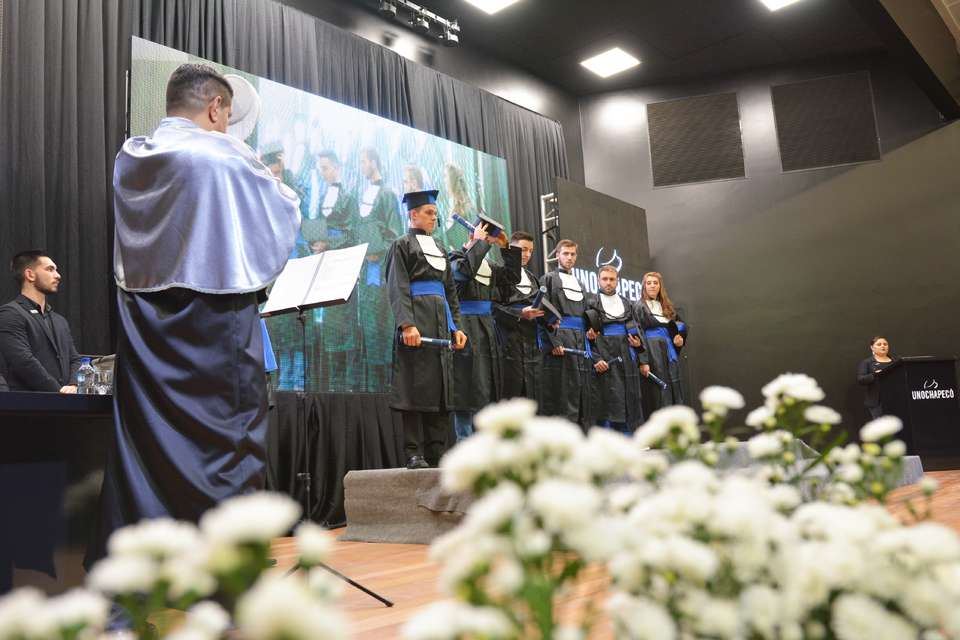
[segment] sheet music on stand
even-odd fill
[[[308,310],[314,308],[344,304],[350,299],[360,275],[368,245],[365,243],[354,247],[332,250],[302,258],[288,260],[282,272],[275,283],[260,316],[267,317]]]

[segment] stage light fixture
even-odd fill
[[[457,26],[457,22],[454,21],[450,24],[445,26],[442,36],[440,38],[441,43],[447,47],[453,47],[458,45],[459,41],[458,36],[452,29]]]
[[[409,22],[412,29],[415,33],[424,34],[429,31],[429,23],[425,15],[421,13],[413,16]]]
[[[381,18],[388,19],[392,19],[396,17],[396,7],[392,0],[381,0],[379,10],[378,12]]]

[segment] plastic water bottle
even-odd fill
[[[95,371],[91,365],[89,357],[83,357],[81,361],[81,365],[77,372],[78,390],[78,394],[88,394],[97,395],[95,375]]]

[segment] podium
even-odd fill
[[[908,454],[920,456],[926,468],[928,460],[960,459],[960,400],[958,396],[956,357],[945,358],[923,357],[905,357],[901,361],[886,369],[880,377],[880,399],[885,415],[895,415],[903,421],[903,431],[899,434],[908,447]]]

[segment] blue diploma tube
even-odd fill
[[[452,344],[450,340],[438,339],[423,337],[421,335],[421,345],[428,345],[435,346],[443,348],[452,348]]]
[[[458,214],[453,214],[452,219],[463,226],[467,229],[472,233],[475,231],[475,226],[464,218]]]
[[[648,378],[654,382],[663,389],[666,389],[667,383],[662,380],[656,376],[651,372],[648,377]]]
[[[564,355],[576,355],[587,358],[588,356],[585,350],[580,350],[564,347]]]
[[[622,362],[622,357],[618,357],[606,362],[607,366],[611,366],[616,363]]]

